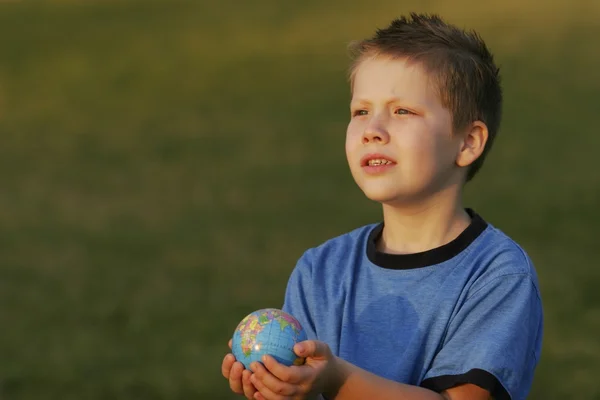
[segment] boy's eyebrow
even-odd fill
[[[352,105],[372,105],[372,103],[370,100],[362,98],[357,98],[359,99],[352,99],[350,103]],[[400,102],[406,101],[405,100],[399,97],[393,97],[388,99],[385,103],[387,105],[391,103]]]
[[[352,99],[350,103],[352,105],[371,105],[372,103],[368,100],[358,98],[360,99]]]

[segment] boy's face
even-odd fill
[[[346,144],[346,154],[353,177],[368,198],[386,204],[412,204],[426,200],[453,182],[459,182],[461,177],[455,162],[461,146],[461,138],[452,134],[452,117],[450,111],[443,107],[432,81],[418,63],[408,63],[402,59],[394,60],[382,57],[363,60],[356,69],[351,106],[351,119],[347,129]]]

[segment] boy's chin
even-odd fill
[[[422,193],[417,193],[405,192],[397,190],[394,191],[390,190],[363,190],[363,192],[368,199],[386,206],[397,207],[410,207],[420,203],[423,199]]]
[[[368,199],[372,201],[377,202],[383,205],[399,205],[404,203],[411,197],[398,193],[391,193],[387,191],[375,191],[363,190],[363,192]]]

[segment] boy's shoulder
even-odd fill
[[[335,271],[341,272],[346,268],[342,268],[350,260],[360,261],[365,253],[368,239],[371,233],[380,223],[370,223],[355,228],[351,230],[328,239],[305,250],[300,258],[296,268],[300,268],[311,273],[326,273],[329,275]]]
[[[350,252],[354,252],[358,250],[364,250],[364,247],[372,230],[381,224],[381,222],[377,223],[371,223],[359,226],[351,230],[328,239],[323,242],[312,247],[306,250],[305,255],[309,255],[311,257],[318,257],[335,256],[342,252],[346,253]]]
[[[492,224],[488,223],[486,230],[482,233],[479,244],[473,247],[474,255],[480,255],[491,261],[488,264],[496,265],[496,274],[528,274],[535,272],[531,258],[523,247],[507,234]]]
[[[531,282],[539,295],[539,284],[536,270],[531,258],[524,248],[515,240],[503,231],[488,222],[486,228],[467,250],[464,263],[470,266],[471,280],[470,291],[475,291],[491,283],[505,281],[517,276]]]

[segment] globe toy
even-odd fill
[[[304,359],[299,357],[294,353],[293,346],[297,343],[308,339],[306,333],[298,321],[291,315],[279,309],[267,308],[250,313],[240,322],[235,331],[232,340],[232,351],[237,361],[240,361],[247,370],[253,361],[261,362],[263,355],[269,355],[282,364],[287,366],[304,364]]]

